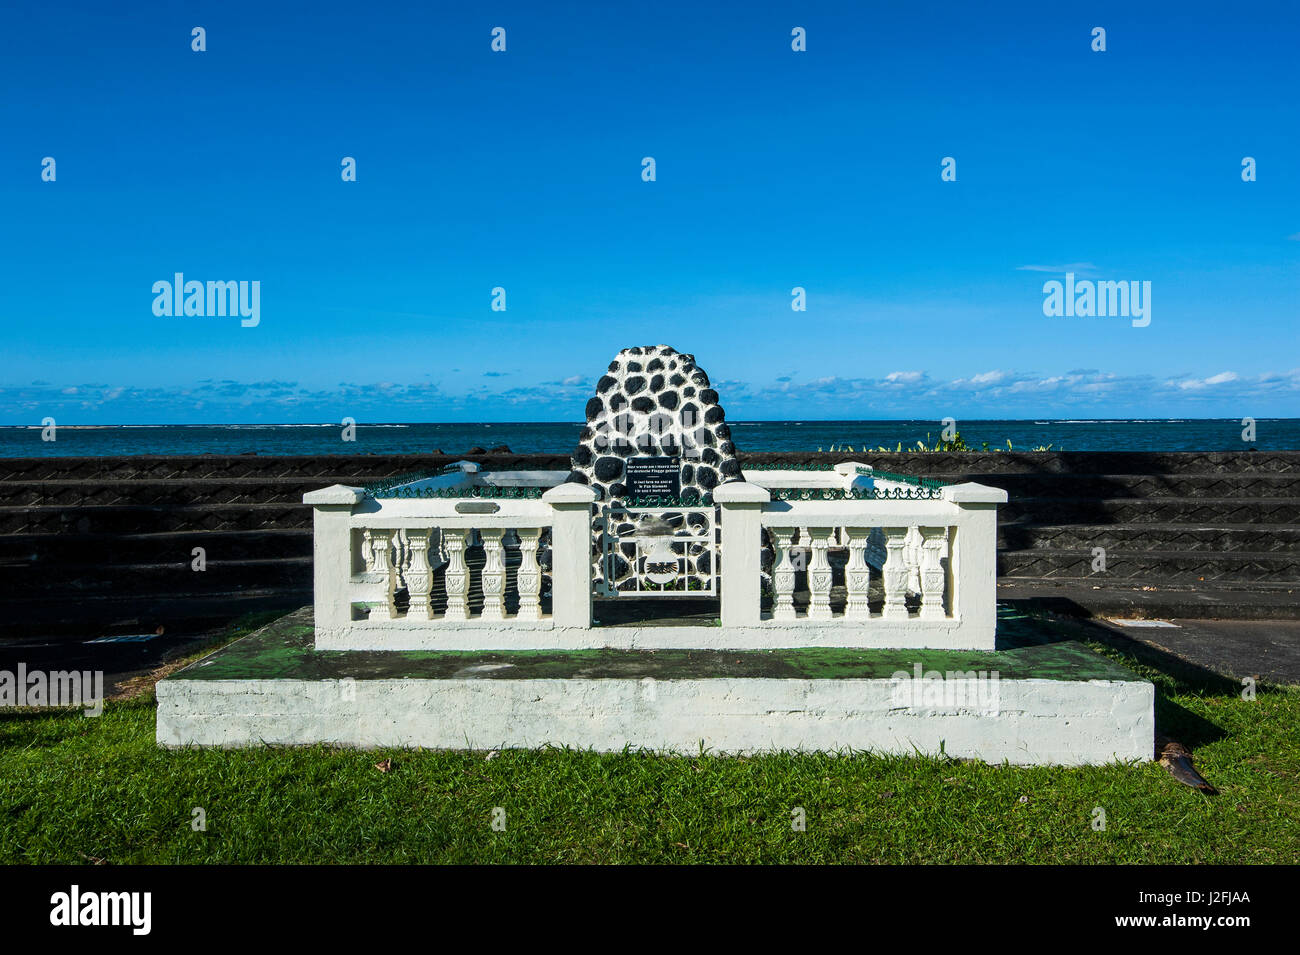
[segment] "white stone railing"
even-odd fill
[[[362,488],[339,485],[306,494],[303,501],[314,507],[314,593],[316,644],[319,649],[406,649],[429,645],[428,632],[487,627],[541,629],[591,626],[590,562],[592,489],[580,485],[559,483],[568,472],[511,472],[480,475],[476,464],[461,461],[449,474],[400,485],[401,496],[370,495]],[[551,612],[543,614],[541,548],[548,533]],[[478,545],[483,549],[483,563],[476,575],[465,560],[467,548]],[[513,591],[508,593],[507,548],[519,551]],[[530,497],[498,496],[507,488],[550,488]],[[446,605],[436,612],[432,599],[438,582]],[[470,597],[476,586],[482,598],[481,608],[471,608]],[[407,595],[406,607],[399,607],[396,597],[403,589]],[[461,492],[461,497],[430,496],[438,492]]]
[[[910,499],[906,487],[898,487],[899,499],[773,500],[769,488],[751,482],[758,477],[771,487],[791,487],[796,473],[758,472],[747,482],[722,485],[713,494],[722,511],[722,626],[788,629],[797,644],[801,630],[836,646],[835,632],[853,631],[862,638],[845,645],[993,649],[996,624],[996,506],[1008,500],[1005,490],[969,483],[933,489],[931,499]],[[802,472],[803,487],[875,488],[888,492],[896,482],[855,474],[847,464],[834,476]],[[832,606],[831,550],[847,550],[842,605]],[[762,550],[765,531],[774,549],[770,610],[763,612]],[[884,605],[873,614],[868,603],[873,575],[879,573]],[[805,606],[795,605],[796,571],[806,570],[808,600]],[[794,561],[796,539],[805,558],[801,568]],[[909,609],[907,597],[916,593],[916,609]]]
[[[593,490],[585,485],[562,483],[568,472],[510,472],[480,474],[476,465],[463,461],[448,474],[405,483],[391,493],[338,485],[304,495],[314,510],[314,580],[316,644],[319,649],[489,649],[608,646],[753,647],[811,646],[993,649],[995,628],[996,506],[1006,501],[1005,491],[974,484],[920,486],[874,474],[863,465],[845,464],[832,471],[754,471],[712,493],[720,520],[720,626],[593,627]],[[468,547],[482,546],[483,564],[476,572],[464,561]],[[835,586],[831,555],[843,560],[843,597]],[[543,574],[551,576],[550,613],[543,613]],[[517,557],[512,588],[506,552]],[[806,590],[795,594],[798,573],[806,573]],[[772,547],[771,567],[764,569],[764,547]],[[869,604],[878,594],[883,602],[875,613]],[[481,595],[481,607],[471,606],[470,594]],[[534,488],[524,497],[509,488]],[[765,578],[771,597],[764,607]]]

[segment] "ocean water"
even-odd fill
[[[0,457],[240,454],[282,455],[444,453],[461,454],[475,447],[489,449],[504,445],[516,453],[569,453],[576,445],[581,425],[574,423],[490,423],[468,424],[359,424],[353,442],[345,442],[341,425],[251,425],[58,427],[53,441],[43,440],[40,427],[0,426]],[[1199,451],[1300,450],[1300,418],[1257,419],[1254,443],[1244,441],[1241,419],[1110,420],[994,420],[961,422],[960,431],[968,445],[978,450],[985,441],[990,448],[1024,450],[1050,445],[1056,451]],[[930,445],[939,440],[942,424],[930,421],[808,421],[730,422],[738,450],[758,452],[848,450],[914,448],[918,440]]]

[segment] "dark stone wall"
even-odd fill
[[[336,483],[356,483],[441,467],[458,459],[478,460],[486,469],[567,469],[569,454],[464,456],[382,455],[291,457],[239,455],[0,459],[0,636],[139,632],[161,626],[178,631],[228,621],[246,611],[300,605],[311,600],[311,510],[300,502],[304,492]],[[1027,579],[1085,579],[1092,546],[1110,548],[1112,575],[1157,585],[1177,581],[1219,586],[1300,587],[1300,452],[1151,454],[1138,452],[986,453],[751,454],[740,458],[760,463],[864,461],[882,469],[948,480],[975,480],[1007,489],[1012,501],[1000,514],[1000,574]],[[194,546],[207,551],[207,571],[191,570]]]

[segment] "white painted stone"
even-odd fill
[[[342,680],[164,680],[158,684],[157,742],[162,746],[239,746],[322,742],[349,746],[484,750],[564,745],[609,753],[630,747],[684,754],[707,750],[735,754],[781,751],[860,751],[938,754],[996,763],[1077,765],[1152,759],[1154,741],[1153,686],[1145,681],[1001,680],[995,713],[955,707],[913,710],[897,705],[894,680],[731,678],[656,680],[651,694],[640,679],[527,679],[489,678],[466,670],[451,679],[362,679],[345,687]]]
[[[341,630],[327,631],[317,627],[315,647],[322,650],[511,650],[612,648],[629,649],[699,648],[704,649],[772,649],[813,647],[994,650],[993,630],[985,645],[971,646],[968,631],[953,619],[929,620],[913,617],[892,621],[877,614],[865,621],[840,618],[819,622],[800,617],[793,621],[763,619],[751,626],[567,626],[550,616],[528,621],[512,616],[501,622],[474,618],[445,625],[403,619],[378,621],[355,621]],[[580,601],[574,613],[590,612],[588,603]]]

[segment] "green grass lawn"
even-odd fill
[[[1195,748],[1196,766],[1221,792],[1211,797],[1180,785],[1158,763],[1073,769],[996,767],[944,759],[835,755],[669,758],[635,752],[611,755],[559,750],[476,753],[335,750],[327,747],[225,751],[165,751],[155,747],[152,695],[109,704],[99,719],[68,712],[0,712],[0,863],[761,862],[1300,863],[1300,688],[1262,688],[1254,701],[1243,701],[1237,683],[1188,667],[1098,647],[1156,683],[1159,730]],[[1105,832],[1092,828],[1094,806],[1106,811]],[[192,829],[193,809],[205,810],[206,832]],[[505,809],[505,831],[492,829],[494,807]],[[805,831],[791,827],[794,808],[804,810]],[[387,757],[393,762],[386,773],[374,765]]]

